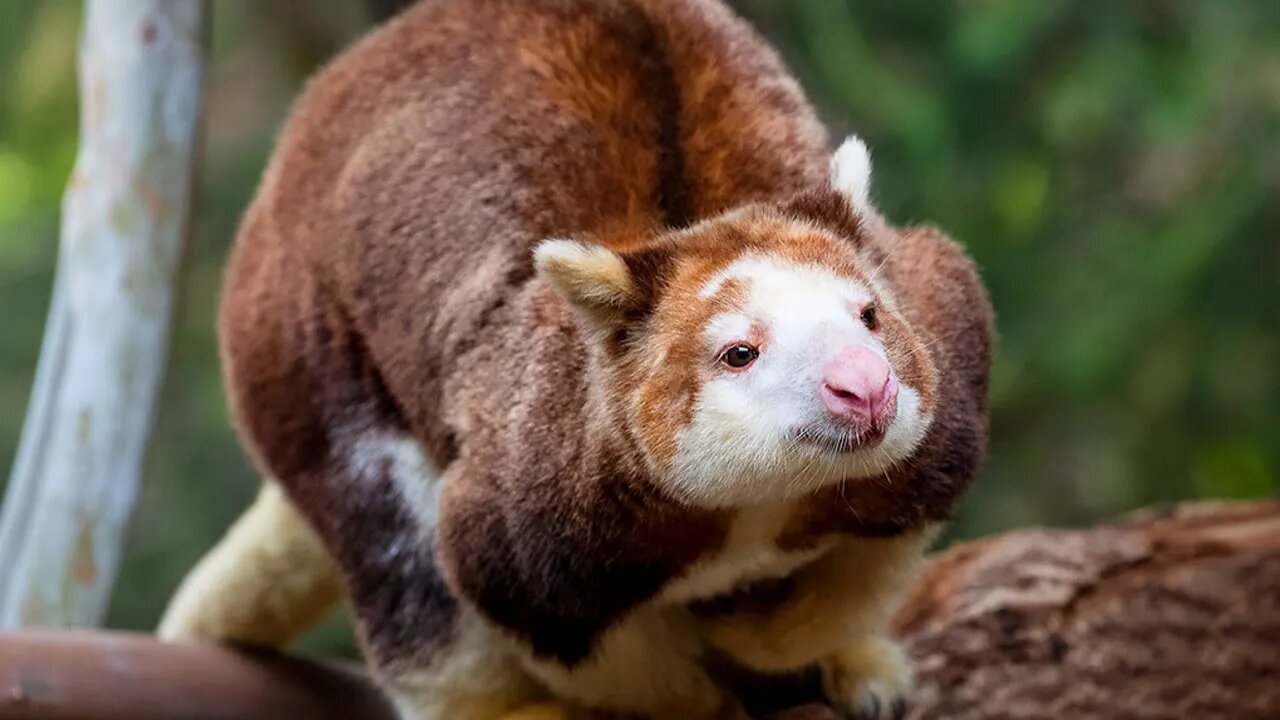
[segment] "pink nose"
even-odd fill
[[[823,384],[820,393],[825,406],[830,412],[843,420],[878,425],[885,423],[896,408],[898,382],[888,363],[868,347],[858,344],[843,349],[824,368]]]

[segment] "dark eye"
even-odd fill
[[[724,351],[719,361],[731,368],[740,369],[752,364],[759,355],[759,351],[754,347],[744,344],[737,344]]]
[[[868,330],[877,330],[878,325],[877,310],[874,305],[869,304],[862,309],[859,317]]]

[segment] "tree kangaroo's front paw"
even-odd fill
[[[830,657],[820,663],[824,693],[833,706],[850,720],[897,720],[905,715],[906,699],[912,684],[912,672],[905,654],[897,644],[886,638],[875,638],[863,641],[846,650]]]

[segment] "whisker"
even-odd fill
[[[862,524],[862,520],[859,514],[847,497],[846,493],[847,485],[847,480],[842,480],[840,483],[840,495],[842,500],[858,522]]]
[[[903,243],[899,238],[895,243],[886,253],[885,257],[870,275],[869,281],[874,284],[878,279],[879,274],[896,252],[902,247]]]
[[[950,333],[946,335],[935,337],[931,339],[926,343],[922,343],[922,349],[928,349],[941,342],[957,337],[967,331],[967,329],[963,329],[958,331]]]

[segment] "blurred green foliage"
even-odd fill
[[[982,267],[997,307],[1002,338],[992,392],[993,443],[984,475],[961,509],[953,534],[963,537],[1030,523],[1082,523],[1148,503],[1197,497],[1254,497],[1276,494],[1280,465],[1280,4],[1268,0],[1087,2],[1083,0],[747,0],[738,4],[778,45],[837,133],[857,129],[875,150],[877,199],[891,219],[935,222],[966,243]],[[218,0],[207,99],[208,147],[175,348],[156,439],[110,622],[119,627],[150,628],[182,573],[232,520],[257,485],[229,429],[217,372],[213,320],[222,260],[287,107],[308,72],[369,25],[360,5],[346,0]],[[76,150],[75,48],[81,4],[70,0],[7,0],[0,27],[0,373],[0,465],[12,458],[36,360],[55,258],[59,198]],[[312,640],[322,650],[347,647],[341,633]]]

